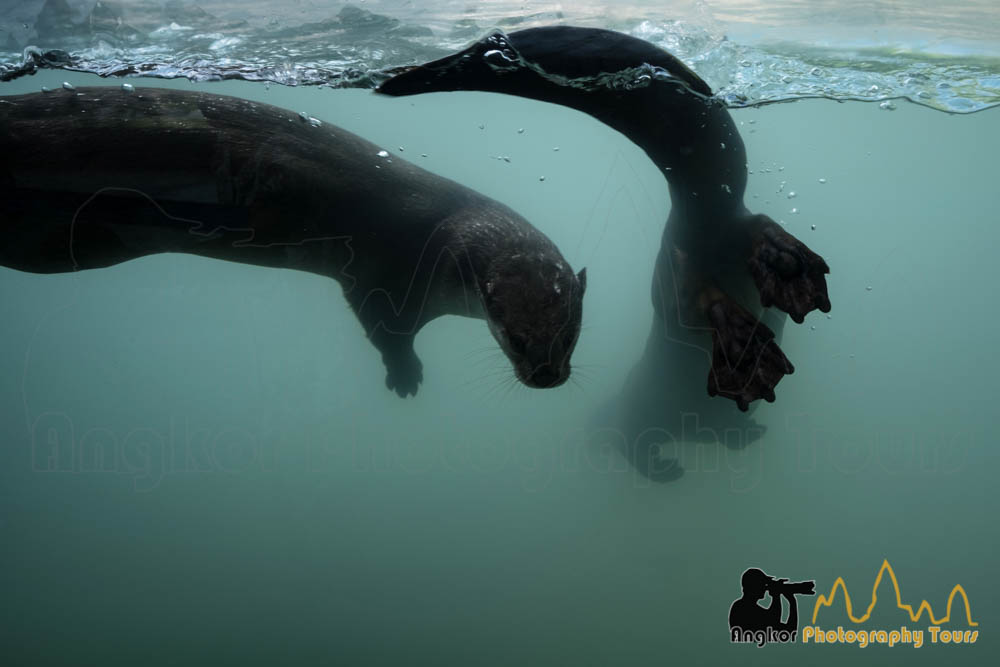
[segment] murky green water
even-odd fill
[[[994,404],[998,376],[994,251],[1000,244],[996,195],[1000,118],[995,110],[959,117],[904,104],[892,113],[872,104],[810,101],[735,112],[750,155],[749,205],[778,219],[830,262],[831,319],[813,312],[802,326],[787,325],[782,347],[798,368],[755,415],[770,428],[763,440],[738,453],[706,445],[679,450],[687,475],[660,487],[637,477],[617,455],[583,446],[588,415],[618,389],[642,349],[650,325],[649,278],[668,204],[665,184],[642,152],[588,117],[561,108],[496,96],[460,94],[386,100],[365,92],[201,83],[197,88],[257,98],[341,125],[408,159],[510,205],[555,240],[573,266],[589,269],[583,333],[574,357],[581,385],[541,392],[504,384],[508,368],[482,321],[437,319],[416,339],[426,376],[418,398],[402,401],[384,389],[382,367],[334,282],[316,276],[177,256],[159,256],[77,275],[41,276],[0,269],[0,648],[5,664],[435,664],[440,665],[873,664],[988,664],[997,658],[998,585],[993,574],[998,537]],[[843,576],[857,612],[864,611],[883,560],[890,560],[905,604],[927,600],[939,619],[955,583],[964,586],[979,633],[975,646],[882,647],[730,645],[726,618],[743,570],[752,565],[793,580],[814,579],[819,593]],[[928,628],[896,608],[888,575],[867,628]],[[0,95],[98,79],[64,73],[40,75],[0,87]],[[839,597],[816,624],[852,627]],[[946,628],[968,629],[960,596]],[[814,599],[800,597],[800,626],[811,622]]]

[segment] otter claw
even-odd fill
[[[422,363],[412,351],[409,356],[389,359],[384,359],[387,370],[385,382],[387,388],[395,392],[399,397],[404,398],[410,395],[416,396],[419,385],[423,380],[422,369]]]
[[[710,306],[708,316],[712,326],[713,352],[712,367],[709,372],[707,390],[710,396],[720,395],[734,400],[741,411],[747,412],[750,402],[762,398],[768,402],[775,401],[774,388],[784,375],[793,373],[795,369],[774,341],[774,333],[733,300],[726,297]],[[740,350],[738,354],[730,354],[733,349]]]
[[[825,261],[796,238],[785,231],[776,223],[768,221],[755,240],[748,264],[764,307],[776,306],[790,315],[795,323],[802,323],[806,314],[815,309],[828,313],[831,308],[826,285],[825,274],[829,273],[829,268]]]

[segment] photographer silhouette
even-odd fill
[[[742,575],[741,581],[743,596],[732,603],[729,615],[729,623],[731,631],[737,628],[742,631],[769,631],[773,632],[788,631],[794,637],[798,624],[796,595],[814,595],[814,582],[788,583],[788,579],[776,579],[765,574],[761,569],[749,568]],[[781,596],[789,602],[789,613],[786,623],[781,621],[782,613]],[[763,598],[766,591],[771,597],[771,605],[766,608],[759,606],[756,602]]]

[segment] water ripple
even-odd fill
[[[10,30],[6,37],[8,52],[0,51],[0,80],[11,80],[46,67],[86,72],[106,77],[140,76],[211,81],[234,79],[269,82],[288,86],[309,85],[372,88],[391,75],[394,68],[442,57],[499,26],[512,29],[565,22],[612,28],[648,40],[675,54],[706,80],[719,97],[732,107],[754,106],[814,97],[882,102],[903,99],[946,112],[969,113],[1000,105],[1000,56],[970,52],[949,52],[943,47],[815,45],[790,42],[742,43],[729,38],[714,23],[587,15],[568,22],[561,11],[449,18],[442,14],[403,13],[410,21],[378,14],[348,5],[333,17],[296,24],[219,19],[193,5],[175,2],[162,5],[151,3],[125,9],[97,1],[86,20],[78,23],[56,13],[60,3],[47,3],[31,28],[24,32],[37,41],[22,47]],[[412,20],[426,18],[428,26]]]

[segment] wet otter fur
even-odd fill
[[[510,208],[456,183],[427,172],[342,129],[277,107],[230,96],[149,88],[94,87],[0,98],[0,265],[39,274],[102,268],[154,253],[178,252],[249,264],[307,271],[339,280],[349,304],[386,365],[386,385],[401,397],[416,394],[424,370],[413,349],[414,337],[426,323],[447,313],[484,319],[524,385],[541,388],[560,386],[571,373],[570,358],[579,334],[586,273],[574,274],[555,244]]]

